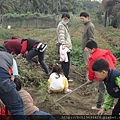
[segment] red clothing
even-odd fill
[[[27,40],[26,40],[22,43],[22,47],[21,52],[23,55],[27,50]]]
[[[26,40],[22,42],[22,46],[21,53],[24,54],[27,50],[28,44],[28,40],[26,38]],[[37,44],[35,44],[31,47],[34,48],[38,47],[37,46]]]
[[[100,58],[102,58],[106,60],[109,64],[109,66],[111,69],[115,69],[114,64],[116,63],[116,59],[112,53],[111,54],[110,50],[106,49],[107,50],[104,50],[97,48],[92,54],[89,58],[88,69],[88,76],[89,80],[93,80],[96,79],[96,81],[100,81],[99,80],[98,78],[95,78],[95,75],[94,71],[92,70],[92,66],[95,61]]]
[[[10,112],[8,111],[7,110],[5,106],[4,108],[0,108],[0,120],[9,120],[8,117],[8,115],[11,119],[12,120],[12,116]]]
[[[20,54],[21,48],[22,48],[21,43],[21,41],[18,37],[17,39],[13,39],[5,41],[4,43],[6,48],[9,53],[14,55],[15,53],[16,55]]]

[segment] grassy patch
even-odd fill
[[[82,68],[84,67],[84,65],[83,62],[84,64],[83,59],[83,55],[81,47],[82,45],[81,46],[81,41],[78,39],[76,38],[74,38],[72,39],[73,49],[71,53],[71,64],[76,65],[74,66],[78,66]]]

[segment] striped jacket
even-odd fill
[[[71,51],[72,49],[72,44],[69,32],[68,30],[68,26],[63,24],[62,25],[62,20],[58,25],[57,30],[58,42],[61,43],[65,43],[66,47],[68,47]]]

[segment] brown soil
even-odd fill
[[[60,99],[62,97],[67,94],[62,93],[58,93],[48,94],[46,89],[47,96],[46,98],[42,98],[38,97],[40,96],[38,91],[40,90],[34,87],[25,87],[26,90],[29,91],[33,98],[35,102],[35,105],[41,109],[39,110],[45,111],[54,115],[97,115],[97,113],[98,111],[90,109],[92,108],[90,107],[97,105],[94,103],[96,103],[98,91],[95,91],[95,88],[97,88],[97,83],[95,83],[95,82],[89,85],[84,85],[86,86],[81,87],[76,90],[75,89],[83,84],[83,81],[85,77],[85,72],[80,69],[79,67],[71,65],[70,72],[70,77],[75,81],[71,83],[69,83],[69,88],[76,91],[69,94],[62,99]],[[97,27],[100,29],[95,31],[96,39],[96,40],[101,48],[107,48],[109,45],[108,41],[107,43],[103,35],[103,28],[101,28]],[[83,31],[82,30],[81,28],[73,32],[72,30],[70,31],[74,33],[72,37],[76,36],[81,39],[81,35],[79,34]],[[112,110],[109,110],[104,113],[107,115],[111,115]],[[59,98],[60,100],[58,101]],[[46,97],[46,94],[45,95]]]
[[[71,83],[69,83],[69,88],[75,91],[70,94],[69,94],[62,99],[58,101],[57,100],[67,94],[61,93],[48,94],[46,88],[45,91],[42,93],[46,94],[41,97],[40,99],[40,94],[39,92],[40,88],[37,88],[33,86],[31,87],[24,87],[31,95],[33,97],[35,105],[41,110],[52,114],[55,115],[97,115],[97,112],[99,111],[93,110],[92,111],[91,107],[96,105],[97,95],[98,92],[94,90],[97,86],[97,82],[96,84],[95,82],[89,85],[84,85],[86,86],[81,87],[76,90],[75,89],[80,86],[83,85],[83,81],[85,77],[85,71],[81,70],[79,67],[71,65],[70,72],[70,79],[71,77],[74,81]],[[33,36],[38,36],[38,38],[36,37],[33,38],[35,39],[39,39],[39,37],[47,41],[48,45],[48,48],[53,46],[54,40],[56,39],[56,32],[50,32],[46,32],[46,34],[42,34],[42,30],[36,30],[36,31],[32,29],[31,31],[34,31],[33,33],[37,33],[35,35],[33,34]],[[113,38],[109,39],[107,37],[105,41],[104,35],[105,32],[103,28],[101,26],[100,28],[98,27],[100,29],[95,31],[96,40],[101,48],[103,48],[107,47],[109,43],[107,42],[107,38],[109,41],[113,41]],[[19,61],[17,61],[19,69],[25,73],[23,76],[20,72],[20,74],[24,79],[27,75],[26,74],[27,69],[29,72],[29,68],[28,65],[27,67],[25,62],[25,64],[21,63],[25,61],[21,60]],[[78,29],[71,29],[70,32],[73,33],[71,37],[73,38],[76,37],[76,38],[81,40],[82,36],[82,31],[83,31],[82,27]],[[37,78],[37,79],[42,76],[44,76],[44,73],[43,73],[41,68],[34,66],[35,71],[39,72],[39,77],[38,75]],[[31,39],[31,34],[27,34],[27,31],[26,31],[22,33],[23,36],[27,38],[30,37]],[[50,61],[46,60],[49,65],[49,67],[55,62],[49,57],[49,60]],[[31,73],[31,76],[29,75],[29,80],[32,75],[32,80],[36,79],[36,75]],[[20,34],[23,30],[19,29],[17,31],[13,31]],[[111,115],[111,110],[109,110],[104,114]],[[28,69],[20,68],[22,66],[28,68]],[[49,52],[48,51],[47,55],[50,56],[51,53]],[[46,83],[48,78],[45,78],[45,83]]]
[[[89,85],[84,85],[83,87],[79,87],[84,84],[82,83],[84,79],[84,72],[79,69],[78,67],[72,66],[71,65],[70,73],[70,77],[73,78],[74,82],[70,83],[69,84],[69,88],[75,91],[67,95],[63,93],[59,93],[47,94],[48,95],[46,99],[43,101],[39,98],[39,94],[38,89],[34,88],[25,88],[26,90],[30,92],[35,102],[36,106],[40,108],[40,110],[45,111],[54,115],[97,115],[97,112],[99,112],[95,110],[91,110],[91,107],[94,106],[97,99],[97,91],[95,91],[96,86],[97,88],[97,83],[95,83],[95,82]],[[104,114],[111,114],[111,110],[109,110],[109,111]],[[66,96],[62,99],[60,98],[64,96]],[[74,89],[79,88],[76,90]]]

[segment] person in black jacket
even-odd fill
[[[111,106],[115,98],[119,99],[118,100],[112,112],[111,120],[114,120],[119,119],[120,109],[120,71],[111,69],[110,70],[108,62],[102,58],[101,58],[97,60],[93,63],[92,68],[93,72],[94,71],[97,78],[99,78],[99,81],[103,81],[106,87],[107,93],[106,98],[103,105],[101,109],[98,113],[98,115],[103,115],[104,111],[110,109]]]
[[[32,58],[36,56],[37,54],[38,56],[38,60],[40,63],[42,67],[45,71],[46,74],[49,75],[49,71],[47,66],[45,62],[44,63],[44,58],[45,50],[47,46],[48,45],[44,44],[41,42],[31,39],[22,39],[21,43],[22,45],[21,54],[24,56],[26,56],[26,60],[32,65]],[[27,54],[25,53],[28,52]]]

